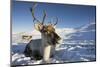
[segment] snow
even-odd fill
[[[95,31],[90,32],[92,31],[89,30],[95,30],[95,27],[92,26],[95,26],[95,23],[91,23],[86,25],[85,26],[80,28],[80,29],[67,28],[61,29],[57,29],[57,31],[56,31],[59,35],[60,37],[61,35],[62,40],[59,45],[56,49],[56,52],[54,57],[52,58],[50,58],[50,63],[57,63],[70,62],[85,61],[94,61],[96,60],[95,49],[96,51],[95,36]],[[34,36],[31,38],[34,39],[39,39],[41,38],[41,34],[37,31],[35,30],[29,33],[24,32],[22,33],[16,33],[16,34],[14,33],[12,37],[12,48],[11,46],[12,53],[11,51],[12,55],[12,65],[30,65],[39,64],[43,64],[43,60],[31,60],[30,57],[25,57],[25,55],[23,53],[24,50],[26,45],[27,45],[28,42],[22,41],[21,39],[21,35],[26,34]],[[93,37],[88,36],[91,35],[90,33],[92,33],[92,35]],[[83,31],[84,29],[85,33],[81,31]]]
[[[51,58],[51,63],[59,63],[68,62],[83,61],[90,61],[95,60],[95,53],[92,52],[95,52],[95,48],[93,49],[94,48],[89,48],[89,50],[87,46],[83,46],[79,45],[72,46],[65,44],[63,44],[63,45],[56,49],[56,53],[54,57],[55,58]],[[25,47],[21,48],[17,47],[18,48],[14,48],[20,51],[15,51],[13,55],[12,56],[12,64],[19,65],[24,65],[37,64],[41,64],[42,62],[42,60],[37,60],[39,61],[33,60],[31,60],[30,57],[25,57],[23,53],[23,51]],[[18,45],[16,46],[20,46],[22,45]],[[25,45],[24,43],[23,45]]]

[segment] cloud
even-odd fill
[[[56,31],[58,34],[68,34],[76,32],[77,30],[73,28],[57,28]]]

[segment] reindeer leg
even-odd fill
[[[49,61],[51,48],[51,45],[48,45],[44,47],[44,48],[43,61],[45,63],[51,63]]]

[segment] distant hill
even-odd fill
[[[70,37],[69,39],[73,39],[74,41],[74,39],[79,40],[95,40],[95,34],[96,36],[95,32],[96,34],[95,28],[96,30],[96,24],[95,23],[92,23],[88,24],[76,29],[77,31],[68,35],[65,36],[67,37],[71,36]]]

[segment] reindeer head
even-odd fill
[[[57,44],[60,39],[61,39],[59,35],[55,32],[55,28],[54,27],[58,22],[58,18],[56,18],[56,22],[54,24],[48,23],[49,24],[44,24],[44,23],[46,16],[46,12],[44,10],[43,14],[43,18],[41,22],[34,16],[34,10],[36,6],[36,4],[32,6],[34,7],[30,9],[33,17],[33,23],[34,21],[38,22],[34,24],[35,29],[39,31],[40,31],[40,33],[44,35],[49,41],[47,41],[51,44],[54,44],[55,46],[56,42]]]

